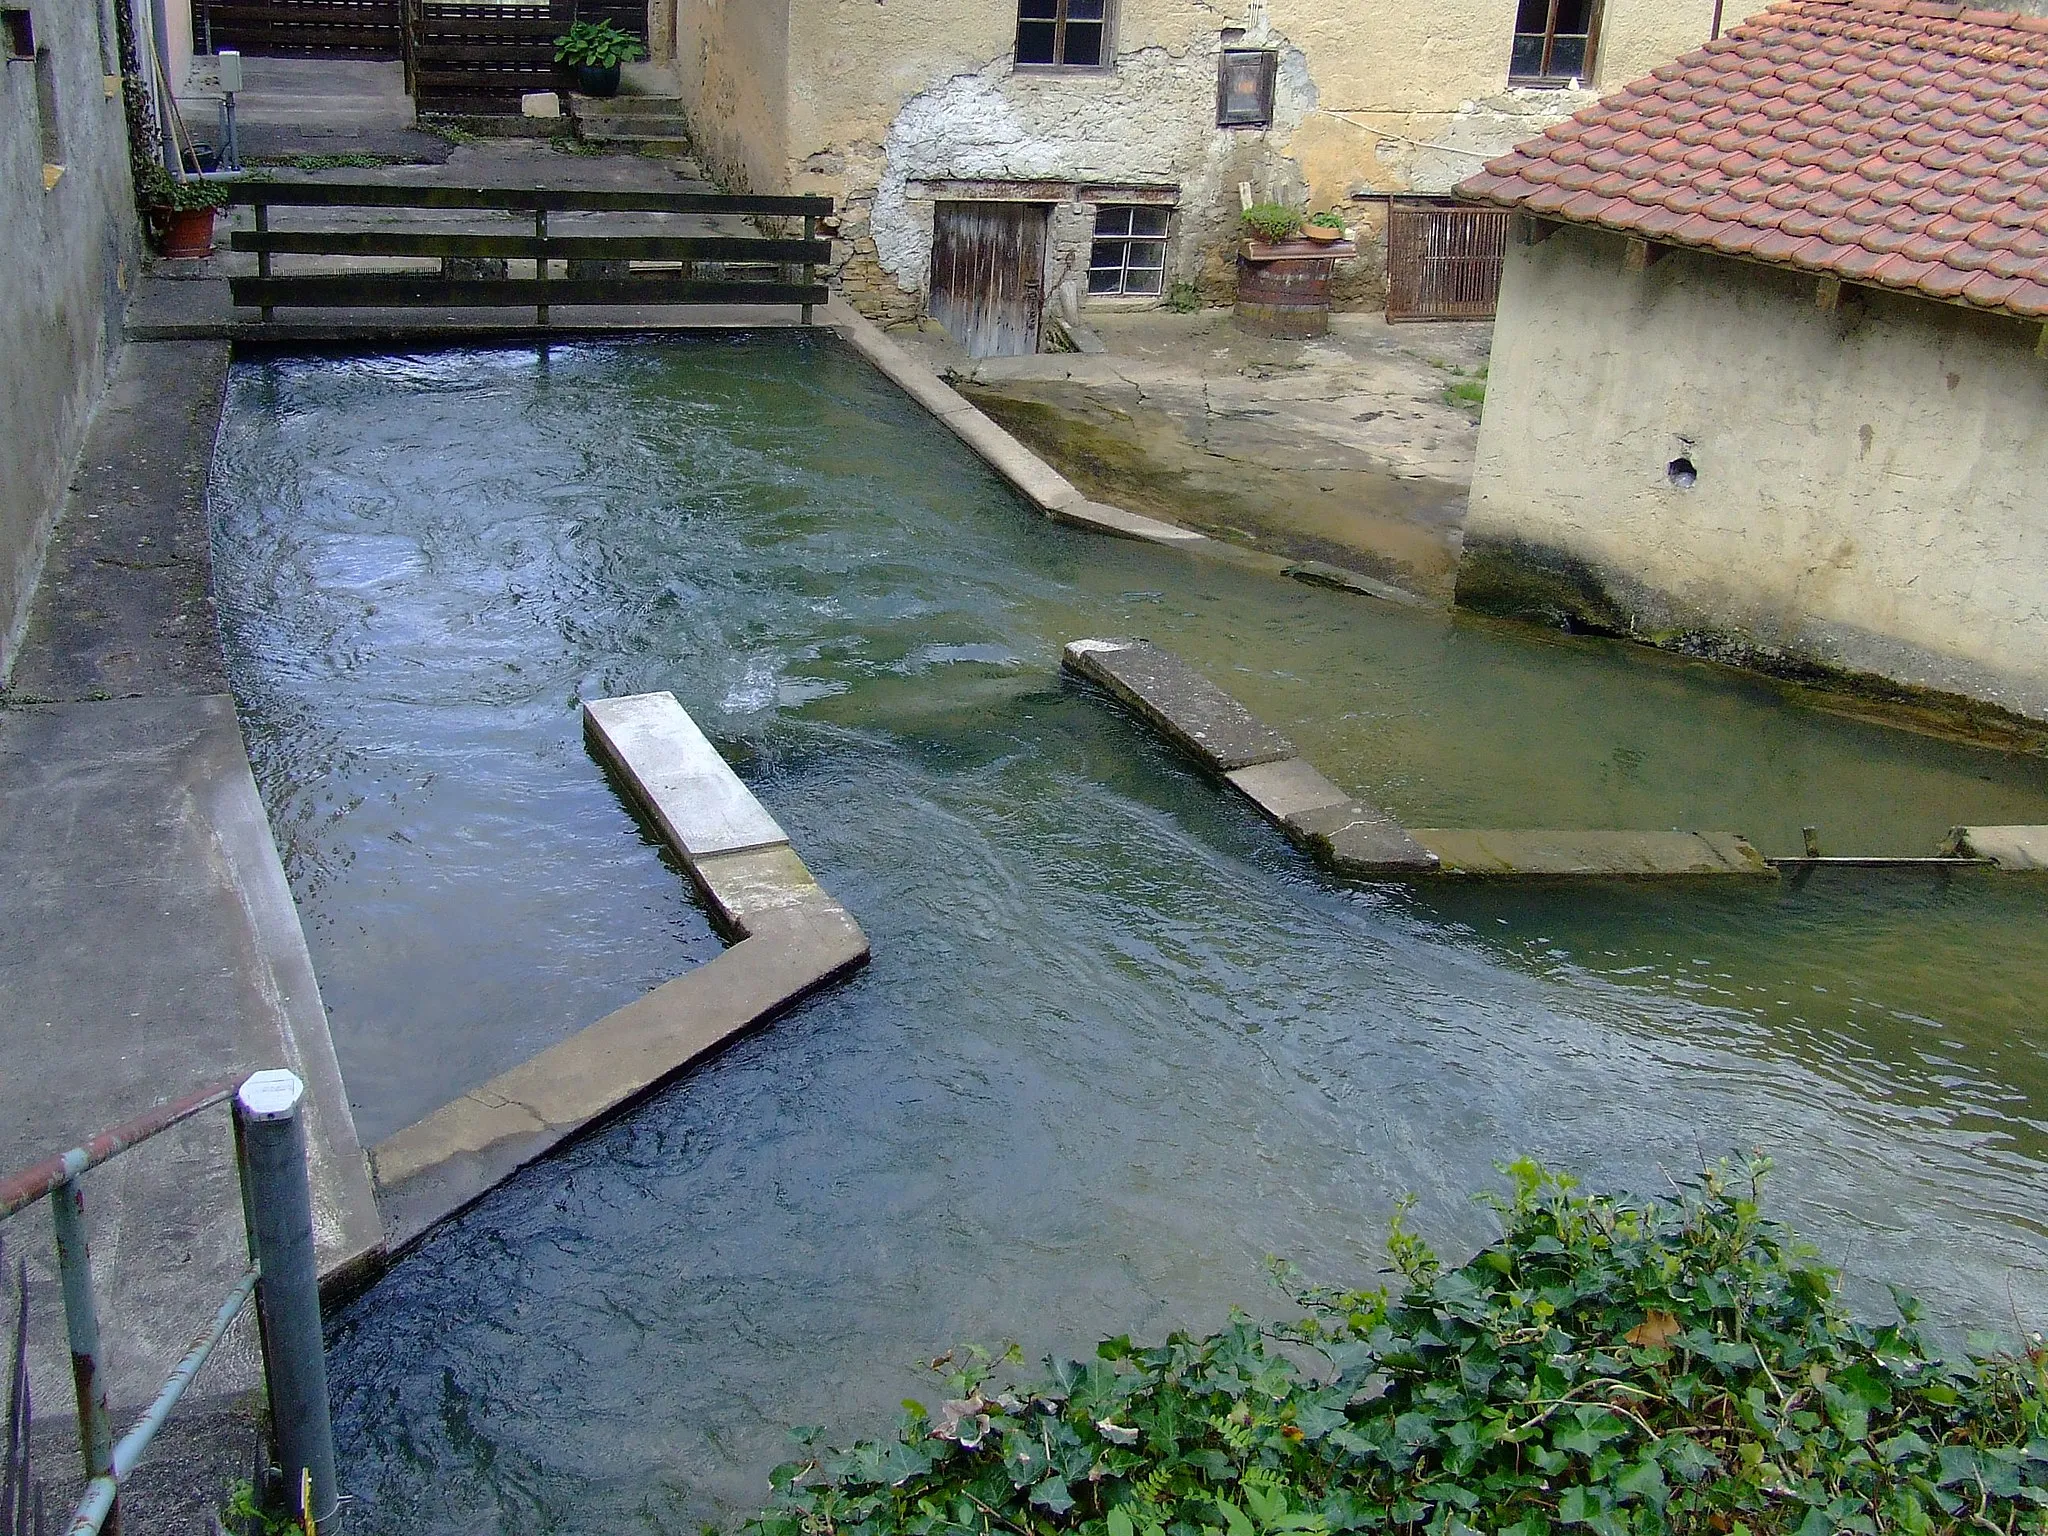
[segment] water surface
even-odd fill
[[[2023,880],[1830,873],[1774,888],[1352,886],[1326,876],[1106,701],[1058,677],[1059,645],[1082,634],[1145,635],[1183,654],[1286,731],[1321,768],[1415,823],[1721,827],[1789,852],[1810,822],[1838,849],[1926,852],[1954,822],[2048,821],[2043,765],[1789,707],[1770,686],[1617,646],[1405,611],[1044,523],[862,362],[821,338],[754,338],[239,363],[213,482],[217,583],[246,733],[308,930],[361,1130],[373,1140],[718,950],[701,914],[582,748],[575,699],[666,687],[679,696],[874,940],[873,966],[498,1194],[410,1257],[339,1322],[332,1357],[353,1529],[369,1532],[681,1531],[757,1504],[789,1423],[872,1433],[921,1382],[914,1364],[965,1338],[1076,1350],[1104,1331],[1216,1325],[1232,1303],[1275,1310],[1262,1257],[1284,1253],[1321,1280],[1367,1277],[1391,1200],[1417,1191],[1425,1230],[1455,1251],[1490,1231],[1464,1197],[1500,1159],[1533,1152],[1605,1184],[1649,1188],[1728,1151],[1768,1150],[1780,1208],[1842,1261],[1872,1307],[1880,1275],[1920,1288],[1957,1325],[2048,1313],[2040,1190],[2048,1084],[2034,1002],[2048,978],[2043,892]]]

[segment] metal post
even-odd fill
[[[74,1175],[53,1192],[51,1203],[77,1403],[81,1449],[87,1480],[112,1473],[113,1443],[107,1387],[93,1287],[92,1270],[81,1181]],[[114,1505],[101,1529],[119,1536],[119,1504]]]
[[[324,1526],[333,1518],[338,1502],[304,1131],[300,1116],[305,1086],[295,1074],[282,1069],[258,1072],[244,1082],[235,1100],[245,1204],[261,1276],[257,1292],[268,1393],[277,1452],[286,1487],[296,1492],[309,1473],[312,1509],[294,1511]]]
[[[547,211],[543,205],[535,209],[535,230],[537,245],[536,268],[536,278],[544,284],[548,278],[548,259],[546,251]],[[549,308],[544,298],[537,306],[537,323],[542,326],[549,324]]]
[[[806,215],[804,219],[804,238],[806,242],[815,241],[817,228],[816,216]],[[808,262],[803,266],[802,278],[806,290],[816,282],[816,265]],[[807,326],[813,322],[813,306],[807,302],[802,305],[801,322]]]

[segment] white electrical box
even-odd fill
[[[242,68],[242,56],[238,50],[223,50],[216,55],[219,89],[225,93],[238,93],[243,89]]]

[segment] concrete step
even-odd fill
[[[687,126],[679,120],[658,119],[580,118],[576,120],[578,133],[587,139],[628,141],[661,139],[666,140],[687,138]]]
[[[611,97],[597,98],[571,93],[568,98],[571,112],[579,118],[587,116],[627,116],[650,115],[682,117],[685,105],[679,97],[621,94]]]

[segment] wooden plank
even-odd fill
[[[349,308],[356,307],[524,308],[540,305],[824,305],[830,296],[826,287],[775,283],[701,282],[658,276],[612,279],[447,279],[408,273],[236,278],[230,280],[233,302],[239,307]]]
[[[640,191],[358,183],[249,180],[225,183],[230,203],[314,207],[395,207],[425,209],[465,208],[526,211],[703,213],[830,216],[833,200],[820,196],[768,196]]]
[[[541,256],[583,260],[690,260],[752,265],[824,263],[830,260],[830,242],[729,236],[702,237],[619,235],[548,237],[544,242],[534,235],[283,230],[232,232],[232,250],[310,255],[535,259]]]
[[[629,782],[667,839],[692,863],[704,857],[788,844],[786,834],[710,743],[671,692],[662,692],[584,702],[585,728]]]

